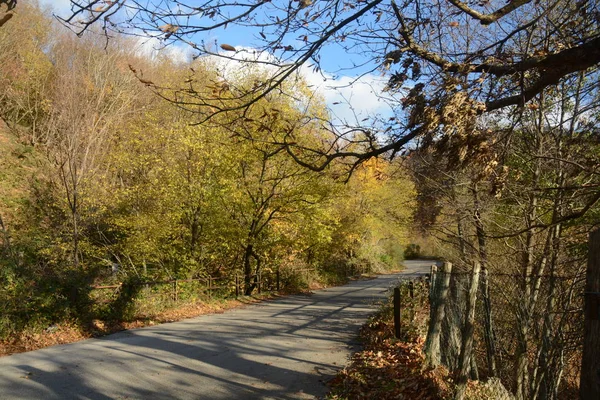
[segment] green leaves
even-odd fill
[[[310,266],[339,281],[345,263],[356,262],[389,266],[397,260],[393,249],[403,229],[401,219],[388,218],[401,213],[404,195],[392,194],[399,188],[410,197],[410,189],[400,180],[381,178],[391,164],[366,164],[348,186],[336,181],[345,165],[332,163],[329,169],[318,173],[306,169],[291,158],[284,144],[293,142],[308,161],[319,155],[307,150],[329,145],[333,137],[322,126],[328,115],[324,105],[302,80],[283,84],[286,90],[255,98],[252,108],[216,114],[206,121],[196,113],[159,100],[151,90],[196,106],[204,113],[216,111],[224,102],[238,107],[249,99],[238,95],[266,82],[264,71],[245,68],[226,77],[203,59],[181,66],[162,56],[150,61],[130,51],[127,41],[106,49],[93,36],[81,38],[57,35],[51,47],[48,42],[49,32],[43,29],[50,22],[32,8],[17,17],[38,23],[20,24],[16,32],[0,29],[0,48],[12,49],[20,56],[8,61],[3,52],[0,61],[11,67],[0,70],[0,83],[5,83],[9,94],[0,93],[0,105],[8,107],[13,131],[0,126],[0,209],[12,247],[10,260],[1,260],[5,279],[0,285],[0,299],[29,312],[44,303],[51,319],[61,320],[66,309],[76,317],[99,309],[87,292],[92,284],[123,282],[132,279],[158,280],[212,276],[231,280],[245,266],[256,272]],[[214,104],[196,104],[200,94],[215,94]],[[162,26],[164,34],[180,35],[176,26]],[[188,91],[168,91],[183,82],[191,85]],[[221,45],[222,50],[236,51],[231,45]]]

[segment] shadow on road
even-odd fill
[[[345,286],[318,291],[311,296],[291,296],[216,315],[209,315],[183,321],[119,333],[102,338],[0,358],[0,397],[4,399],[74,398],[83,399],[142,398],[163,399],[301,399],[323,397],[326,391],[325,381],[329,380],[346,362],[351,349],[355,346],[358,328],[374,310],[374,303],[384,298],[388,287],[398,280],[398,276],[387,275],[368,281],[357,281]]]

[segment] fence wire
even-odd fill
[[[497,374],[507,388],[514,389],[516,365],[519,349],[526,352],[528,383],[531,393],[553,390],[554,394],[544,398],[559,398],[561,390],[569,386],[577,385],[580,347],[583,334],[583,299],[585,276],[579,275],[557,274],[529,275],[491,272],[487,274],[490,314],[486,313],[484,280],[480,274],[475,311],[474,357],[471,366],[471,378],[492,376],[491,359],[495,362]],[[465,322],[469,290],[472,277],[472,272],[458,271],[449,272],[439,271],[434,274],[431,289],[431,306],[433,310],[436,302],[444,302],[444,315],[441,323],[440,342],[440,362],[451,371],[456,371],[458,367]],[[439,284],[449,277],[449,283],[446,299],[440,298]]]

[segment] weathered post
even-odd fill
[[[429,284],[430,300],[432,299],[433,293],[436,289],[435,287],[437,275],[437,266],[438,265],[435,264],[431,265]]]
[[[434,320],[433,319],[433,313],[434,313],[436,297],[435,292],[437,290],[436,286],[437,276],[437,265],[432,263],[429,276],[429,294],[430,316],[430,321]]]
[[[424,346],[424,350],[426,359],[423,367],[437,367],[440,363],[440,341],[441,325],[445,315],[445,304],[448,292],[452,268],[452,264],[448,262],[444,262],[440,270],[440,274],[434,274],[434,268],[432,265],[432,278],[430,296],[430,304],[431,310],[427,338]]]
[[[176,303],[178,300],[178,284],[177,280],[174,280],[173,285],[173,299]]]
[[[235,275],[235,294],[236,300],[239,296],[239,277],[237,273]]]
[[[589,247],[588,264],[586,278],[584,312],[584,336],[580,384],[580,396],[581,400],[595,400],[600,399],[600,228],[590,234],[589,243]]]
[[[393,301],[394,309],[394,321],[395,337],[400,340],[401,332],[401,319],[400,288],[395,286],[394,291]]]

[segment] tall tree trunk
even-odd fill
[[[556,281],[554,273],[556,258],[553,253],[553,259],[550,264],[550,274],[549,291],[546,303],[546,312],[544,316],[542,342],[540,346],[539,359],[536,369],[539,373],[538,377],[534,376],[534,385],[532,392],[532,400],[535,399],[549,400],[554,398],[554,386],[558,387],[559,380],[554,367],[554,359],[561,349],[555,348],[554,337],[554,330],[551,311],[555,309],[555,295]]]
[[[474,216],[474,221],[476,229],[476,234],[478,243],[479,259],[481,266],[481,286],[484,309],[484,339],[486,347],[486,353],[488,364],[488,376],[493,377],[497,376],[495,341],[491,302],[489,290],[488,258],[487,253],[486,233],[481,216],[479,195],[476,182],[473,186]]]
[[[244,271],[245,291],[245,295],[251,295],[256,285],[256,284],[252,282],[252,273],[251,260],[253,252],[253,244],[249,243],[251,244],[246,245],[244,253],[243,262]]]
[[[465,395],[468,378],[471,367],[471,363],[473,344],[475,311],[481,264],[477,262],[473,264],[471,280],[469,288],[469,295],[465,312],[465,320],[462,335],[462,340],[459,361],[459,368],[457,376],[457,389],[455,397],[456,400],[462,400]]]
[[[515,374],[516,400],[527,400],[527,394],[528,344],[532,290],[532,284],[531,280],[533,271],[534,231],[531,227],[535,224],[537,216],[538,198],[537,194],[532,190],[529,195],[529,201],[525,217],[527,230],[525,244],[522,259],[522,272],[523,276],[522,289],[523,301],[518,302],[517,309],[517,322],[519,325],[517,331],[517,343],[514,368]],[[535,163],[531,185],[533,189],[537,188],[539,183],[541,167],[541,159],[537,157]],[[542,141],[539,134],[536,134],[536,148],[535,155],[540,155],[542,148]]]
[[[563,190],[557,189],[555,193],[552,212],[552,223],[556,225],[552,228],[549,269],[549,286],[543,325],[542,340],[540,347],[536,374],[539,370],[539,376],[534,375],[532,387],[532,399],[553,400],[559,386],[562,367],[557,371],[557,364],[560,364],[561,353],[563,352],[562,346],[555,341],[554,324],[552,318],[552,312],[555,308],[556,298],[556,269],[561,246],[562,227],[560,223],[556,223],[562,216]],[[563,156],[562,140],[559,136],[557,140],[557,176],[555,184],[557,188],[563,188],[565,180],[563,166],[561,160]]]
[[[600,228],[590,233],[588,253],[588,263],[586,275],[586,279],[584,307],[584,328],[583,347],[581,367],[580,390],[580,400],[597,400],[600,396],[600,357],[598,357],[598,349],[600,349],[600,322],[597,315],[597,297],[600,290]]]
[[[66,196],[71,216],[71,222],[73,231],[72,234],[72,248],[73,254],[72,258],[74,267],[77,271],[79,267],[79,226],[78,222],[79,218],[78,212],[79,206],[77,172],[75,167],[70,160],[67,162],[63,162],[60,166],[60,176]],[[68,177],[65,170],[68,167]]]
[[[73,240],[72,238],[73,245],[73,261],[75,269],[78,270],[80,261],[79,258],[79,227],[78,202],[78,196],[76,190],[73,193],[73,198],[71,210],[72,215],[73,235]]]

